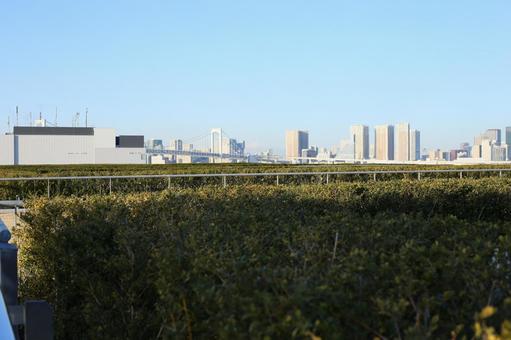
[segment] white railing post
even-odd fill
[[[112,178],[109,178],[109,194],[112,194]]]
[[[279,175],[277,175],[276,178],[276,185],[279,185]]]
[[[464,172],[460,171],[459,176],[460,180],[461,179],[463,178],[463,173]]]
[[[228,177],[224,176],[223,177],[223,187],[225,188],[227,186],[227,182],[226,178]]]
[[[50,198],[50,181],[48,178],[47,183],[47,197]]]
[[[329,184],[329,175],[327,172],[326,177],[326,184]]]

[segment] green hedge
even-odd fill
[[[161,166],[131,165],[62,166],[31,167],[27,166],[17,168],[11,167],[0,167],[0,176],[15,177],[37,177],[43,179],[11,182],[0,182],[0,199],[11,199],[20,198],[24,200],[36,196],[58,196],[107,194],[111,191],[119,194],[162,191],[168,188],[198,188],[208,186],[223,186],[223,177],[197,177],[169,178],[138,178],[116,179],[94,179],[82,180],[70,179],[50,180],[49,184],[44,178],[48,176],[65,176],[126,175],[141,175],[145,174],[160,175],[168,174],[227,173],[293,172],[297,174],[289,176],[279,176],[279,184],[284,185],[323,184],[327,183],[327,175],[303,175],[299,173],[306,171],[320,172],[347,171],[363,171],[376,170],[380,171],[399,170],[415,170],[456,169],[456,166],[434,166],[402,165],[387,166],[369,165],[317,165],[313,166],[295,165],[211,164],[191,164],[187,165],[165,165]],[[277,184],[277,175],[270,176],[252,176],[226,177],[226,182],[228,186],[236,185]],[[373,181],[373,174],[329,174],[328,183],[364,182]],[[417,174],[386,173],[377,175],[377,181],[401,180],[410,181],[417,181]],[[421,178],[425,181],[433,179],[459,179],[459,173],[436,173],[422,174]],[[499,174],[495,172],[464,172],[464,178],[475,179],[498,178]],[[503,172],[501,176],[505,179],[511,179],[511,172]],[[476,170],[481,166],[467,166]],[[483,166],[491,168],[496,166]]]
[[[471,169],[490,168],[511,168],[511,165],[496,164],[466,165],[437,165],[421,164],[411,165],[389,164],[327,164],[305,165],[277,164],[233,163],[221,163],[217,164],[185,164],[149,165],[145,164],[139,165],[128,164],[124,165],[46,165],[12,166],[0,166],[0,177],[29,177],[52,176],[74,176],[97,175],[120,175],[184,173],[226,173],[249,172],[291,172],[314,171],[364,171],[377,170],[381,171],[394,170],[442,169],[454,169],[467,168]]]
[[[325,338],[446,338],[456,334],[471,336],[474,316],[489,303],[500,311],[488,321],[492,326],[511,318],[511,310],[506,302],[511,295],[511,225],[510,221],[511,181],[486,178],[482,180],[459,180],[403,181],[292,186],[255,186],[219,188],[182,189],[152,194],[43,198],[30,200],[24,226],[15,232],[20,249],[22,292],[25,298],[45,298],[55,305],[57,334],[59,339],[78,338],[138,339],[155,338],[311,338],[316,335]]]
[[[223,164],[181,164],[159,165],[56,165],[34,166],[0,166],[0,177],[58,177],[83,176],[138,175],[181,174],[240,173],[281,172],[297,172],[296,176],[280,177],[280,184],[301,184],[322,183],[326,181],[326,176],[300,176],[299,172],[369,171],[459,169],[457,165],[380,165],[376,164],[366,165],[357,164],[319,165],[259,164],[245,163]],[[90,180],[86,181],[70,180],[50,181],[50,195],[66,195],[103,194],[109,192],[109,185],[108,180]],[[5,199],[13,199],[17,196],[24,198],[31,196],[41,196],[47,195],[47,181],[8,182],[0,182],[0,198]],[[120,193],[125,193],[145,191],[159,191],[168,187],[168,179],[115,179],[113,183],[113,191]],[[196,187],[208,185],[221,185],[222,178],[181,178],[171,180],[171,186],[186,187]],[[275,177],[242,177],[244,178],[228,178],[229,185],[264,184],[273,184],[277,181]],[[330,175],[330,182],[366,181],[372,179],[372,175],[357,174],[353,175]],[[402,179],[416,179],[416,174],[386,174],[377,176],[379,180]],[[458,173],[436,173],[434,174],[423,174],[423,178],[456,178]],[[469,178],[476,178],[497,177],[498,173],[482,173],[475,172],[463,174]],[[494,168],[509,168],[510,165],[468,165],[462,167],[467,169]],[[511,173],[504,172],[503,177],[511,177]]]

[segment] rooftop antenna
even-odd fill
[[[32,118],[32,114],[33,113],[29,112],[29,126],[32,126],[33,123]]]
[[[39,116],[39,120],[42,120],[42,114],[40,111]]]
[[[20,125],[18,124],[19,122],[19,113],[18,106],[16,106],[16,126]]]
[[[88,127],[88,108],[86,108],[85,115],[85,127]]]
[[[8,128],[9,133],[11,129],[10,116],[8,116],[8,123],[7,121],[8,127]]]
[[[77,112],[74,117],[73,120],[72,126],[74,127],[78,127],[79,126],[79,122],[80,114],[81,113]]]
[[[55,126],[58,126],[57,121],[58,113],[58,109],[56,106],[55,111]]]

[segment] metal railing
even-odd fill
[[[276,172],[258,172],[236,173],[214,173],[208,174],[200,173],[178,174],[160,174],[138,175],[112,175],[90,176],[59,176],[37,177],[18,177],[0,178],[0,182],[47,181],[47,189],[48,197],[50,194],[51,181],[72,180],[104,180],[108,181],[109,192],[112,193],[113,180],[124,179],[168,179],[169,189],[171,184],[170,180],[177,178],[218,178],[222,180],[222,185],[225,187],[228,183],[227,179],[235,177],[275,177],[275,183],[280,185],[282,177],[301,176],[324,176],[324,182],[328,184],[332,176],[353,175],[367,175],[368,179],[377,180],[378,176],[395,174],[393,175],[415,175],[419,181],[427,174],[455,174],[458,178],[463,178],[465,174],[474,173],[495,173],[502,177],[503,173],[507,173],[511,172],[511,168],[488,168],[484,169],[470,168],[465,168],[461,169],[435,169],[429,170],[425,169],[407,170],[382,170],[360,171],[314,171]]]

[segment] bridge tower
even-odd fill
[[[212,128],[211,131],[210,135],[211,139],[211,151],[209,152],[216,154],[220,154],[220,162],[223,157],[224,150],[223,149],[223,142],[224,134],[221,128]],[[216,157],[212,157],[212,161],[215,162]]]

